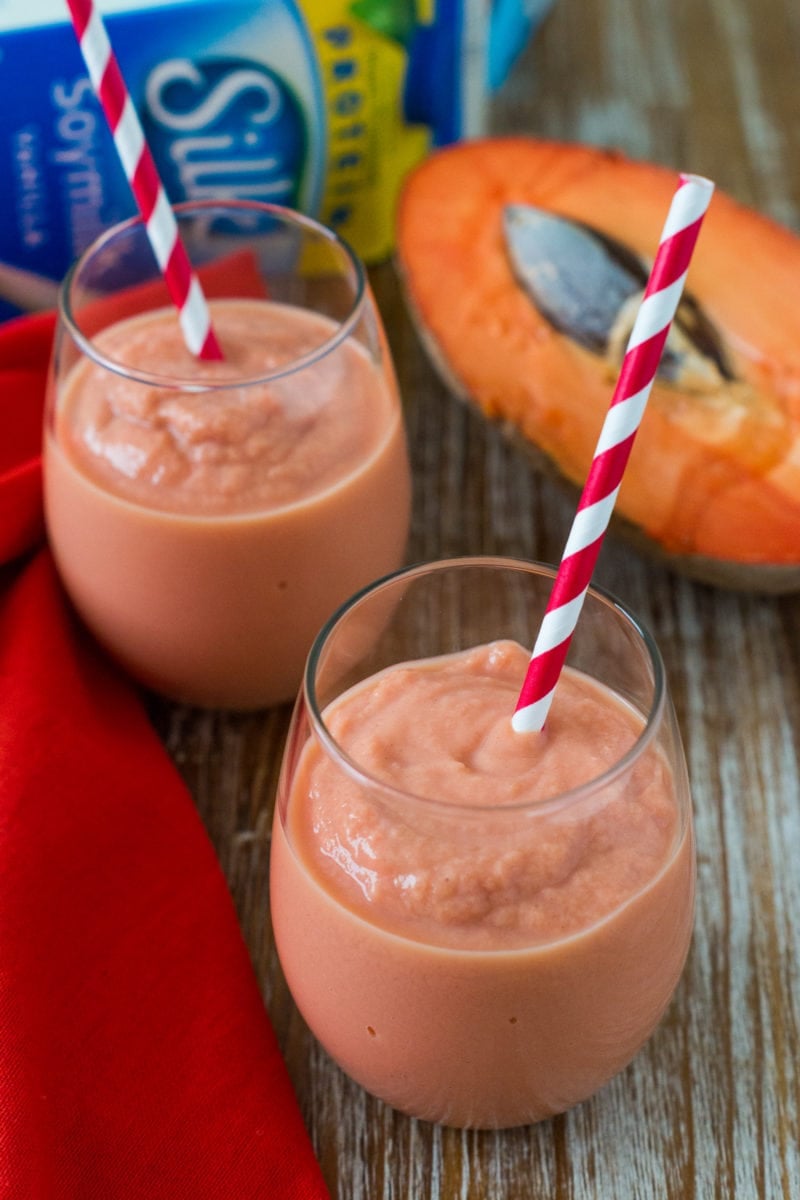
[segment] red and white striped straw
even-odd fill
[[[681,175],[661,236],[658,251],[628,343],[621,370],[562,557],[512,721],[517,732],[538,732],[543,728],[619,490],[626,464],[648,399],[671,324],[681,298],[692,253],[714,189],[712,181],[693,175]]]
[[[172,299],[177,309],[184,338],[190,351],[201,359],[222,359],[222,353],[212,328],[206,300],[180,237],[175,217],[160,179],[137,114],[111,46],[103,20],[92,0],[67,0],[74,28],[94,89],[106,116],[122,165],[135,197],[154,253]]]

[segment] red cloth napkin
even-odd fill
[[[189,795],[149,723],[136,693],[78,626],[65,603],[42,534],[40,471],[41,411],[53,320],[50,315],[23,319],[0,328],[0,634],[0,1197],[4,1200],[131,1200],[320,1200],[327,1194],[258,990],[222,872]]]

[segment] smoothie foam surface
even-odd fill
[[[529,655],[520,645],[504,642],[389,669],[332,702],[324,716],[328,731],[354,764],[387,788],[366,786],[358,775],[336,763],[312,740],[306,747],[288,809],[288,833],[298,855],[318,882],[357,914],[399,935],[455,948],[498,949],[552,943],[590,928],[647,887],[676,853],[682,832],[669,767],[659,749],[646,746],[632,768],[611,776],[596,790],[550,805],[546,802],[601,777],[630,752],[645,727],[636,712],[587,676],[569,669],[563,673],[548,724],[542,734],[520,735],[511,730],[510,716]],[[457,817],[447,813],[448,803],[459,806]]]
[[[163,511],[208,516],[276,510],[320,495],[371,461],[401,418],[382,374],[352,338],[297,370],[262,382],[254,382],[324,348],[338,329],[329,319],[294,307],[261,300],[212,300],[209,311],[226,358],[218,363],[199,360],[188,351],[174,309],[161,309],[116,323],[94,337],[95,349],[108,360],[131,368],[157,368],[165,383],[145,383],[84,358],[73,369],[59,403],[55,432],[62,451],[86,477],[115,496]],[[182,389],[168,385],[167,378],[183,380]],[[185,386],[196,378],[197,391]]]

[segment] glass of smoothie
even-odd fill
[[[61,288],[44,438],[45,505],[50,541],[64,586],[86,624],[122,666],[147,686],[181,702],[246,710],[294,699],[311,642],[322,623],[354,590],[402,563],[409,521],[410,479],[400,402],[387,342],[361,261],[332,231],[303,215],[262,203],[208,201],[181,205],[176,210],[182,239],[201,280],[224,361],[201,361],[188,351],[140,218],[105,232],[72,267]]]
[[[623,604],[591,588],[543,732],[515,734],[510,722],[555,573],[549,567],[508,559],[455,559],[406,569],[360,592],[335,614],[314,642],[284,753],[272,839],[270,892],[275,941],[286,980],[301,1013],[321,1044],[349,1075],[374,1094],[411,1116],[460,1127],[499,1128],[535,1122],[567,1109],[591,1095],[628,1064],[656,1027],[678,983],[691,937],[696,872],[690,796],[683,752],[660,656],[652,638]]]

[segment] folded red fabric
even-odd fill
[[[43,394],[53,321],[45,315],[0,327],[0,554],[5,565],[0,570],[0,1197],[21,1200],[236,1200],[321,1200],[327,1193],[260,995],[221,869],[185,787],[158,740],[137,695],[74,620],[62,595],[42,533],[39,448]]]

